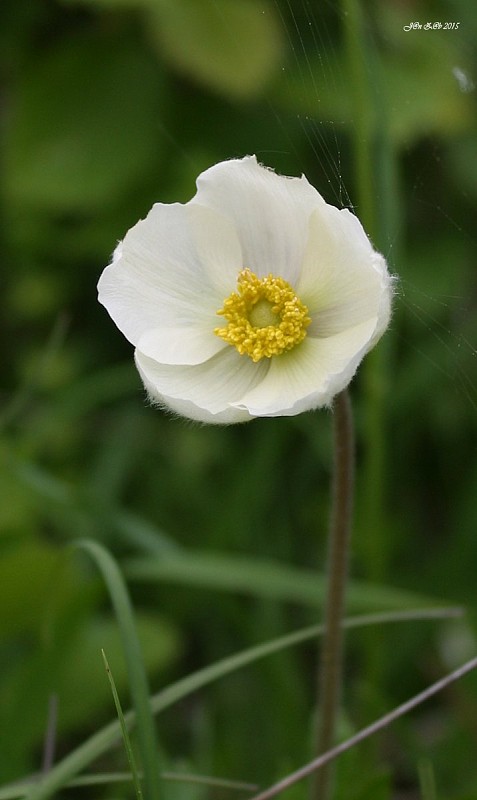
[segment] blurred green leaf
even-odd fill
[[[389,3],[378,16],[378,23],[382,26],[386,44],[379,53],[381,77],[378,85],[371,72],[369,78],[376,95],[376,107],[382,106],[385,110],[392,142],[399,147],[410,145],[420,138],[433,135],[452,136],[463,133],[473,126],[474,115],[472,95],[461,90],[454,70],[461,65],[462,71],[472,73],[467,66],[468,57],[463,58],[458,37],[448,37],[446,31],[421,32],[421,36],[403,33],[403,24],[409,21],[407,7]],[[344,66],[344,56],[340,49],[322,47],[320,54],[308,56],[304,64],[299,60],[287,68],[287,82],[276,83],[275,96],[282,107],[302,112],[314,120],[326,120],[353,125],[352,85]],[[362,108],[369,131],[378,131],[375,108]]]
[[[151,708],[154,714],[158,714],[199,689],[221,679],[237,670],[285,649],[310,640],[322,634],[324,626],[312,626],[252,647],[224,658],[180,679],[166,687],[151,697]],[[121,737],[121,726],[116,720],[97,731],[73,751],[56,764],[41,783],[36,785],[28,795],[29,800],[45,800],[52,796],[54,792],[81,772],[84,768],[114,745]],[[408,615],[392,614],[384,615],[368,615],[361,617],[355,616],[344,621],[345,628],[355,628],[382,623],[404,621]],[[131,710],[123,716],[128,727],[133,724],[134,714]],[[415,619],[419,618],[420,611],[416,611]],[[423,619],[428,617],[424,611]]]
[[[390,123],[390,132],[397,145],[408,145],[418,138],[431,135],[451,136],[466,130],[472,122],[473,111],[471,98],[461,91],[455,72],[456,66],[465,71],[470,62],[464,45],[457,31],[434,30],[417,32],[420,36],[403,30],[403,26],[410,22],[408,7],[395,3],[384,5],[379,16],[379,22],[385,44],[381,50],[382,65],[387,95],[386,102]]]
[[[464,191],[473,198],[474,202],[477,196],[477,160],[476,156],[477,150],[476,146],[477,120],[475,127],[458,140],[453,142],[451,148],[449,148],[449,177],[456,187]]]
[[[146,173],[158,147],[155,125],[161,88],[161,72],[144,51],[132,46],[129,40],[120,35],[96,33],[75,34],[62,39],[43,54],[35,57],[24,69],[19,78],[6,136],[5,163],[5,182],[7,197],[15,203],[44,207],[63,214],[74,212],[89,213],[117,200],[117,195],[129,190],[139,176]]]
[[[90,557],[99,571],[108,593],[114,612],[121,639],[122,652],[126,663],[129,689],[136,716],[137,739],[143,769],[146,796],[152,800],[159,800],[161,793],[161,781],[159,775],[162,760],[159,755],[157,736],[149,700],[150,690],[130,596],[122,574],[116,561],[107,549],[91,539],[84,539],[75,543],[75,547]],[[122,713],[119,721],[122,729],[125,725]]]
[[[242,593],[258,597],[268,597],[283,601],[300,603],[317,607],[324,599],[326,580],[325,576],[312,571],[295,568],[276,562],[239,556],[227,556],[216,553],[182,552],[165,554],[161,558],[147,557],[127,560],[123,565],[129,579],[141,582],[174,583],[211,589]],[[351,580],[348,592],[348,609],[353,611],[404,608],[439,602],[417,594],[386,586],[378,586]]]
[[[3,453],[1,453],[2,461],[0,468],[0,497],[9,499],[0,504],[0,542],[5,536],[5,540],[13,534],[18,545],[19,535],[31,531],[35,524],[35,511],[29,489],[25,486],[19,483],[6,467],[8,462],[3,459]]]
[[[71,587],[74,583],[71,566],[66,565],[63,554],[58,549],[31,539],[26,539],[18,546],[13,546],[1,553],[0,562],[0,636],[5,637],[14,633],[37,630],[46,619],[48,611],[48,602],[52,600],[51,587],[56,584],[57,594],[55,601],[65,602],[71,594]]]
[[[45,646],[30,652],[3,681],[0,696],[0,728],[14,732],[2,749],[2,756],[9,759],[19,769],[31,769],[28,758],[33,748],[41,742],[46,726],[48,699],[54,693],[58,699],[58,733],[63,736],[68,731],[77,730],[111,709],[111,695],[101,656],[101,648],[108,652],[118,690],[122,692],[127,686],[127,673],[116,621],[98,616],[75,623],[74,628],[58,630],[56,638]],[[178,639],[173,629],[160,616],[137,614],[137,625],[146,667],[150,671],[169,665],[177,653]],[[2,778],[6,775],[6,764],[2,771]]]
[[[155,3],[150,3],[150,31],[159,53],[174,67],[194,81],[200,82],[211,89],[236,98],[256,97],[261,91],[277,69],[282,46],[281,33],[273,6],[262,0],[189,0],[162,0]]]
[[[171,66],[192,80],[229,97],[243,98],[254,97],[260,93],[276,71],[283,48],[283,36],[274,6],[266,0],[157,0],[66,0],[73,5],[81,3],[107,9],[140,9],[144,12],[147,29],[152,41],[158,52]]]

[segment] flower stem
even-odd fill
[[[348,573],[349,547],[351,529],[354,477],[354,436],[351,404],[348,392],[344,390],[336,397],[333,412],[333,432],[334,458],[332,484],[332,504],[328,545],[329,549],[327,570],[328,580],[324,623],[325,629],[322,647],[318,686],[318,703],[319,715],[316,739],[317,755],[322,754],[333,746],[341,691],[344,636],[342,624],[345,606],[345,596]],[[312,800],[328,800],[331,790],[332,776],[331,765],[327,764],[317,772],[312,787]]]

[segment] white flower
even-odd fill
[[[186,417],[206,423],[236,423],[260,416],[292,415],[327,405],[350,381],[363,357],[382,335],[390,319],[392,283],[384,258],[373,249],[358,219],[346,209],[340,210],[327,203],[305,178],[285,178],[258,164],[254,156],[220,163],[198,176],[196,195],[187,204],[155,204],[147,217],[136,224],[117,247],[111,264],[105,269],[98,284],[99,298],[121,331],[135,347],[135,362],[151,400]]]

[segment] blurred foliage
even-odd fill
[[[317,610],[299,598],[267,592],[267,566],[298,582],[301,570],[323,569],[330,461],[329,413],[265,420],[230,429],[207,429],[172,420],[146,406],[129,347],[96,302],[94,286],[116,243],[154,201],[188,201],[198,172],[223,158],[251,153],[286,175],[304,172],[331,203],[351,205],[356,197],[351,144],[355,121],[339,7],[297,0],[3,0],[0,11],[0,59],[2,74],[2,364],[0,471],[0,730],[8,733],[0,755],[0,779],[5,782],[39,770],[49,697],[59,697],[59,752],[64,753],[114,713],[99,650],[104,646],[121,695],[127,688],[115,623],[97,576],[65,546],[80,535],[96,538],[122,558],[200,554],[205,576],[231,565],[225,582],[210,587],[190,574],[131,584],[146,664],[155,687],[238,649],[316,620]],[[409,625],[381,633],[372,644],[351,633],[346,697],[351,709],[343,725],[348,732],[410,695],[475,651],[477,331],[476,233],[477,169],[476,62],[477,6],[464,0],[362,3],[373,58],[365,63],[378,102],[362,109],[371,136],[386,125],[398,184],[393,199],[395,218],[384,249],[399,277],[392,330],[387,335],[381,377],[386,389],[386,530],[380,531],[388,565],[385,589],[412,592],[467,606],[470,614],[463,626]],[[165,714],[159,729],[170,758],[192,771],[267,783],[306,761],[316,653],[311,647],[286,653],[236,675]],[[381,743],[378,762],[350,753],[339,766],[339,791],[346,800],[416,796],[421,761],[432,762],[439,797],[477,797],[476,742],[477,675],[392,728]],[[367,385],[359,375],[352,387],[357,419],[358,469],[368,448],[363,428]],[[367,526],[358,501],[353,572],[364,583],[373,572],[359,541]],[[363,668],[369,646],[380,650],[380,685],[370,685]],[[403,31],[413,20],[461,22],[458,30]],[[244,563],[258,579],[262,567],[265,590],[244,588]],[[180,797],[204,797],[202,790],[175,790]],[[125,763],[114,753],[107,767]],[[369,609],[378,602],[370,590]]]

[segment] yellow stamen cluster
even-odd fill
[[[231,294],[224,302],[224,307],[216,313],[225,318],[228,323],[226,327],[214,329],[214,333],[236,348],[241,355],[246,354],[256,363],[264,357],[269,358],[292,349],[306,337],[306,327],[311,323],[307,307],[301,302],[288,282],[271,274],[261,280],[250,269],[246,268],[239,272],[237,285],[238,291]]]

